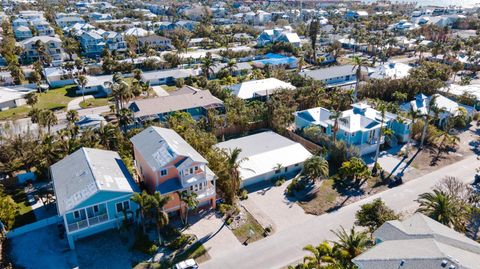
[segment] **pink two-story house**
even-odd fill
[[[158,127],[150,127],[131,138],[133,144],[135,160],[135,165],[140,181],[143,182],[149,193],[153,193],[157,191],[164,195],[170,195],[172,198],[165,208],[166,212],[183,211],[184,209],[180,200],[178,192],[185,190],[189,192],[195,192],[199,201],[199,207],[210,207],[215,208],[216,193],[215,188],[215,182],[216,176],[207,166],[208,162],[179,135],[174,130]]]

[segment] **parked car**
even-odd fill
[[[174,266],[174,269],[197,269],[198,267],[197,263],[193,259],[189,259],[178,263]]]

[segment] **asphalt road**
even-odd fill
[[[466,182],[473,181],[475,170],[480,164],[475,155],[456,163],[442,168],[401,185],[347,206],[335,212],[322,215],[296,226],[277,232],[271,236],[246,246],[234,245],[226,251],[222,252],[221,256],[214,257],[210,260],[200,265],[200,269],[215,268],[247,268],[251,269],[281,268],[301,260],[307,253],[301,250],[307,244],[318,244],[324,240],[334,240],[335,238],[331,231],[337,230],[342,226],[348,229],[353,225],[355,218],[355,213],[362,204],[369,202],[376,198],[381,198],[386,204],[397,212],[413,212],[418,207],[415,201],[419,194],[430,191],[437,183],[446,176],[455,176]]]

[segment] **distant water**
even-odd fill
[[[441,6],[445,7],[450,6],[457,6],[468,7],[479,6],[480,8],[480,0],[415,0],[394,0],[391,2],[416,2],[418,7],[419,6]],[[361,0],[364,2],[376,2],[376,0]]]

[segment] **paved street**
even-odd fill
[[[342,208],[336,212],[319,216],[278,232],[269,237],[246,246],[236,244],[228,247],[228,251],[216,253],[221,255],[212,255],[212,259],[202,264],[200,268],[280,268],[300,260],[306,253],[301,249],[308,244],[317,244],[324,240],[335,240],[331,230],[337,230],[341,226],[349,228],[353,225],[355,214],[360,205],[371,201],[376,198],[382,198],[388,206],[399,212],[413,212],[417,206],[414,200],[422,193],[427,192],[445,176],[455,176],[466,182],[472,182],[475,170],[480,164],[475,156],[470,156],[465,159],[408,182],[396,188],[388,190]],[[222,248],[227,247],[222,244]]]

